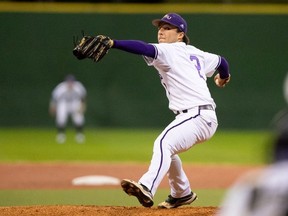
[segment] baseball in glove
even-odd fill
[[[103,35],[99,35],[97,36],[83,36],[83,37],[78,43],[78,44],[74,42],[75,47],[73,50],[73,54],[80,60],[87,58],[93,59],[95,62],[99,62],[108,52],[109,50],[113,45],[113,40],[112,40],[108,37]]]

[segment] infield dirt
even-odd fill
[[[103,164],[99,163],[93,164],[62,164],[58,163],[40,164],[30,163],[2,164],[0,166],[1,179],[0,184],[0,189],[55,189],[76,188],[71,183],[72,179],[81,176],[98,174],[116,177],[120,179],[127,178],[136,180],[147,170],[147,165],[139,164]],[[112,206],[82,206],[56,205],[54,206],[22,206],[0,207],[0,215],[11,216],[47,216],[54,216],[63,215],[72,216],[76,215],[87,216],[93,215],[106,216],[163,216],[211,216],[216,215],[217,207],[184,207],[168,210],[164,209],[138,207]],[[194,188],[227,188],[233,184],[233,182],[243,174],[253,169],[258,169],[259,167],[244,166],[216,165],[198,165],[184,164],[184,169]],[[162,181],[164,182],[159,186],[163,188],[168,187],[167,181]]]

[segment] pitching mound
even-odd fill
[[[78,216],[93,216],[97,215],[102,216],[155,216],[214,216],[217,210],[217,207],[183,207],[175,209],[159,209],[155,208],[133,207],[115,207],[105,206],[101,207],[97,206],[29,206],[25,207],[0,207],[0,215],[11,216],[20,216],[18,215],[27,216],[25,215],[34,216],[57,216],[61,215]]]

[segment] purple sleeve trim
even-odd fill
[[[230,74],[229,69],[229,65],[227,61],[224,57],[220,57],[220,61],[219,65],[217,69],[220,75],[220,76],[221,79],[225,79],[229,77]]]
[[[114,42],[114,44],[112,48],[116,48],[125,51],[135,54],[146,56],[148,57],[155,58],[156,53],[155,48],[153,45],[146,43],[142,41],[134,40],[113,40]]]

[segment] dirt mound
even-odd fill
[[[121,207],[99,206],[28,206],[26,207],[0,207],[0,215],[11,216],[48,216],[57,216],[61,215],[78,216],[93,216],[97,215],[102,216],[155,216],[214,216],[217,210],[217,207],[183,207],[175,209],[158,209],[155,207],[151,208],[137,207]]]

